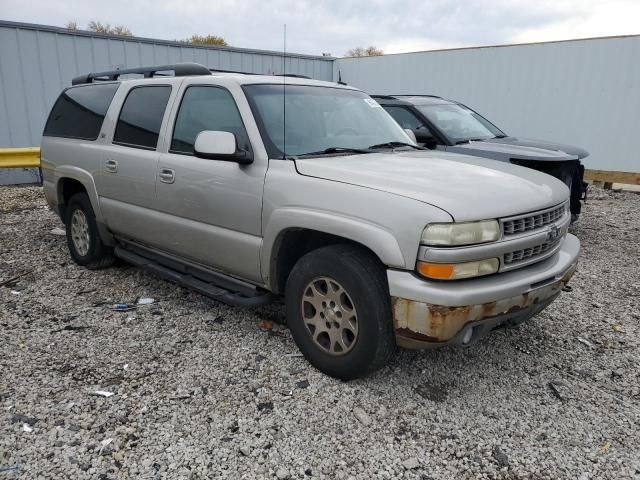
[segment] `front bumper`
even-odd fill
[[[516,324],[526,320],[538,313],[555,299],[574,273],[580,248],[579,239],[568,233],[556,254],[541,262],[516,270],[486,277],[454,282],[428,281],[411,272],[388,270],[387,274],[393,308],[393,318],[397,342],[401,346],[409,348],[420,348],[455,343],[468,344],[480,338],[494,328],[506,324]]]

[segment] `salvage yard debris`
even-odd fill
[[[561,394],[558,388],[559,386],[564,385],[560,382],[554,382],[552,381],[547,384],[553,395],[558,399],[563,402],[566,400]]]
[[[25,272],[24,272],[3,281],[0,281],[0,287],[9,286],[9,287],[13,287],[16,281],[32,272],[34,270],[30,270]]]
[[[113,392],[101,390],[98,390],[93,392],[93,395],[97,396],[108,397],[106,398],[113,396],[114,394]]]
[[[126,303],[122,303],[118,304],[114,304],[111,308],[111,310],[112,310],[120,312],[125,312],[133,310],[135,310],[137,307],[134,305]]]
[[[588,340],[581,337],[577,337],[576,340],[586,346],[592,349],[596,349],[598,347]]]

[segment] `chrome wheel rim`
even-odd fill
[[[319,277],[308,283],[303,292],[301,310],[305,329],[317,346],[326,353],[337,356],[346,354],[354,348],[358,335],[358,322],[356,309],[350,297],[344,288],[335,280],[329,277]]]
[[[71,220],[71,237],[75,248],[78,254],[85,257],[88,254],[90,246],[90,234],[87,219],[85,213],[80,209],[74,211]]]

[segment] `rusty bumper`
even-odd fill
[[[518,324],[537,314],[555,299],[573,275],[577,264],[577,255],[579,251],[579,242],[573,237],[558,257],[542,262],[533,268],[527,267],[518,272],[495,276],[495,280],[485,279],[494,282],[493,286],[480,293],[476,291],[485,286],[480,278],[464,284],[459,283],[461,300],[468,299],[481,298],[484,300],[477,303],[444,305],[423,300],[408,299],[392,293],[393,320],[398,345],[408,348],[422,348],[452,344],[469,344],[477,340],[498,326]],[[531,268],[531,281],[527,282],[526,271]],[[514,294],[514,285],[519,287],[521,293]],[[500,291],[510,293],[510,296],[500,295]],[[441,288],[452,288],[450,284]],[[546,278],[540,279],[547,272]]]

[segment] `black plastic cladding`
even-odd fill
[[[164,72],[173,71],[175,76],[211,75],[211,71],[206,67],[197,63],[180,63],[178,64],[164,65],[158,66],[133,68],[129,69],[115,70],[96,73],[90,73],[73,78],[72,85],[91,83],[95,80],[98,81],[110,81],[117,80],[121,75],[130,74],[142,74],[146,78],[152,78],[158,72]]]

